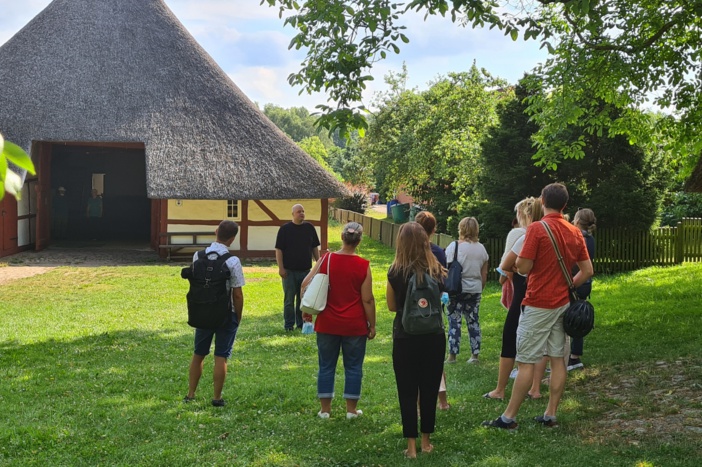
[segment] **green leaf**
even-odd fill
[[[2,154],[11,162],[18,167],[24,169],[32,175],[36,174],[34,166],[31,159],[23,149],[13,143],[6,141],[4,147]]]
[[[0,153],[0,182],[4,182],[5,178],[5,175],[8,168],[7,162],[5,157],[4,154]]]
[[[510,35],[513,41],[515,41],[518,39],[519,33],[517,29],[513,29],[510,31]]]

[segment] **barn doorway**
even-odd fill
[[[151,219],[151,202],[147,197],[146,186],[145,151],[142,145],[104,145],[60,144],[54,143],[51,150],[50,177],[51,215],[50,226],[52,243],[90,241],[134,241],[148,243],[150,239]]]

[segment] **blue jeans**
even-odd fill
[[[367,336],[344,336],[321,333],[316,333],[319,363],[318,382],[318,398],[334,398],[334,380],[340,349],[342,353],[345,378],[343,398],[356,400],[360,399],[363,370],[362,370],[366,347]]]
[[[310,271],[304,271],[285,269],[287,277],[282,279],[284,295],[284,326],[286,330],[290,330],[296,327],[301,328],[303,323],[302,318],[302,313],[300,308],[301,300],[301,286],[304,279]]]
[[[448,307],[449,333],[448,338],[449,354],[458,355],[460,351],[462,315],[466,317],[468,331],[469,333],[471,350],[473,355],[477,355],[480,353],[481,341],[481,330],[479,320],[479,308],[481,300],[481,293],[461,293],[460,295],[450,300]]]

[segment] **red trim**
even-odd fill
[[[242,221],[238,222],[240,227],[239,238],[240,248],[243,252],[248,250],[248,200],[241,200],[241,220]]]
[[[259,200],[252,200],[268,215],[270,216],[273,221],[276,221],[281,222],[281,220],[266,206]],[[278,225],[280,224],[276,224],[274,225]]]

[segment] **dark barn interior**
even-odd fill
[[[129,240],[148,241],[150,233],[150,202],[146,193],[145,156],[144,149],[54,144],[51,157],[51,185],[52,197],[58,197],[58,187],[65,187],[68,207],[68,227],[64,240],[83,240],[87,239],[110,240]],[[87,206],[93,188],[97,189],[102,199],[103,215],[94,228],[88,225]],[[57,241],[56,234],[52,230],[52,238]]]

